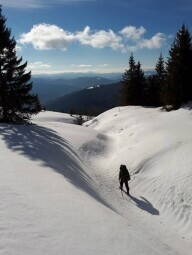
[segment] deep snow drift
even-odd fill
[[[192,141],[192,118],[190,109],[183,109],[168,113],[163,112],[159,109],[135,107],[122,107],[113,109],[84,124],[84,128],[73,124],[73,118],[66,114],[51,112],[43,112],[34,118],[33,125],[0,125],[0,145],[1,155],[0,178],[0,227],[1,231],[0,246],[0,254],[28,255],[83,254],[157,255],[155,254],[187,255],[191,254],[192,222],[191,216],[192,196],[192,161],[191,157]],[[131,197],[122,197],[118,187],[118,170],[121,163],[127,164],[131,173]]]

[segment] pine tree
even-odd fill
[[[123,105],[127,105],[132,104],[133,98],[132,100],[132,95],[134,98],[134,75],[136,67],[135,62],[133,55],[132,53],[129,59],[129,69],[124,72],[122,79],[122,92],[121,90],[122,97],[122,101]]]
[[[122,83],[123,87],[122,88],[122,92],[123,104],[126,105],[142,105],[143,103],[143,97],[144,85],[145,79],[143,71],[141,70],[141,66],[139,62],[136,64],[132,53],[129,59],[129,69],[124,72],[122,79]]]
[[[192,99],[192,77],[191,73],[192,69],[192,43],[190,34],[188,30],[184,24],[178,32],[177,31],[176,37],[172,46],[169,53],[170,57],[168,58],[167,69],[167,82],[166,80],[167,85],[165,98],[166,104],[171,105],[176,109],[180,107],[182,103],[186,102]]]
[[[32,114],[36,114],[41,110],[41,106],[39,101],[37,95],[29,94],[32,88],[32,84],[30,81],[31,77],[31,73],[25,71],[28,62],[22,63],[22,58],[18,58],[16,54],[16,43],[15,39],[11,35],[11,31],[6,26],[6,19],[2,14],[2,10],[0,6],[0,9],[0,65],[0,117],[1,121],[6,122],[15,122],[20,121],[29,120]]]
[[[164,100],[166,90],[165,83],[166,79],[166,75],[165,64],[162,54],[160,54],[160,55],[155,68],[156,72],[156,74],[154,78],[155,82],[155,88],[156,102],[158,106],[162,104],[164,104],[165,98]]]
[[[145,82],[146,82],[143,70],[141,69],[141,65],[139,61],[136,66],[136,77],[137,91],[138,95],[137,93],[137,100],[139,105],[143,105],[145,104],[144,101],[144,96]]]
[[[165,79],[166,73],[164,60],[162,54],[160,54],[160,55],[155,68],[156,72],[156,74],[158,78],[160,81],[164,81]]]

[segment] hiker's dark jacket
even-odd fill
[[[122,165],[120,168],[119,176],[119,180],[125,181],[129,181],[130,180],[130,176],[128,171],[125,165]]]

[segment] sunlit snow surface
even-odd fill
[[[129,255],[178,255],[191,255],[192,243],[192,150],[192,112],[186,108],[167,113],[158,109],[135,107],[115,108],[80,126],[72,124],[74,119],[66,114],[51,112],[43,112],[34,118],[32,125],[0,125],[0,149],[1,153],[0,176],[0,254],[12,255],[48,255],[79,254],[96,255],[100,254]],[[118,188],[118,170],[121,163],[127,164],[131,174],[131,197],[122,196]]]

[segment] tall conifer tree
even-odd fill
[[[134,58],[132,53],[129,59],[129,69],[125,71],[124,75],[123,73],[122,84],[123,85],[122,92],[122,96],[124,100],[124,102],[123,100],[124,105],[142,105],[143,103],[144,80],[145,81],[143,70],[142,72],[141,66],[139,62],[136,65]]]
[[[139,61],[136,66],[136,79],[137,95],[137,99],[138,103],[136,104],[143,105],[144,105],[144,95],[145,83],[146,81],[144,73],[142,69],[141,70],[141,65]]]
[[[155,88],[157,99],[157,105],[159,105],[164,104],[165,98],[164,100],[165,91],[166,93],[165,84],[166,76],[165,63],[162,54],[160,54],[160,55],[155,68],[156,72],[155,78],[156,88]]]
[[[122,101],[123,105],[128,105],[133,103],[133,98],[135,94],[134,79],[134,75],[136,68],[135,61],[133,55],[132,53],[129,59],[129,69],[125,70],[125,71],[122,78]]]
[[[28,62],[22,63],[22,58],[18,58],[16,54],[16,43],[15,39],[11,35],[11,31],[6,26],[6,19],[2,14],[2,10],[0,6],[0,117],[1,121],[6,122],[14,122],[18,121],[29,120],[31,115],[37,113],[41,110],[41,106],[39,101],[37,95],[29,94],[32,88],[32,84],[30,81],[31,77],[31,73],[25,71]]]
[[[162,54],[160,54],[160,55],[155,68],[156,72],[156,74],[158,78],[160,81],[165,80],[166,73],[164,60]]]
[[[179,108],[181,104],[188,101],[192,99],[192,74],[191,76],[192,68],[192,46],[191,37],[189,31],[184,24],[178,32],[177,31],[176,37],[172,46],[169,53],[170,57],[168,58],[167,69],[167,82],[166,80],[167,85],[165,98],[166,100],[166,104],[173,105],[174,109]]]

